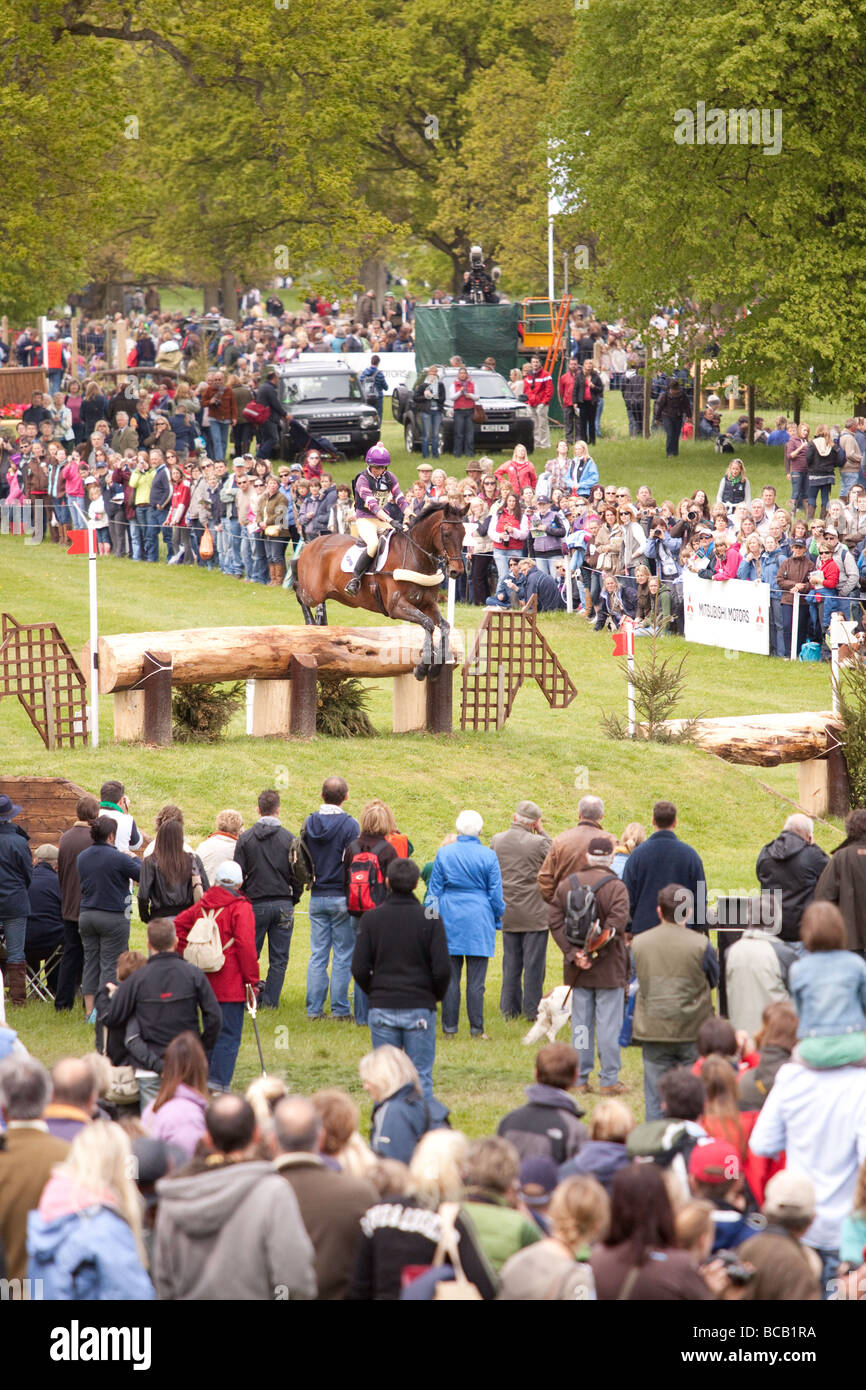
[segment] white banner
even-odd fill
[[[385,377],[390,392],[398,385],[404,384],[409,373],[415,371],[415,351],[408,353],[380,353],[379,368]],[[372,353],[353,353],[333,352],[331,353],[303,353],[297,360],[298,365],[311,366],[341,362],[345,363],[358,374],[371,363]],[[283,372],[289,371],[294,363],[288,362],[277,366]]]
[[[685,570],[682,576],[686,640],[725,649],[769,655],[770,588],[768,584],[737,580],[711,581],[701,579]]]

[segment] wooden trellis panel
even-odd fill
[[[551,708],[566,708],[578,693],[570,677],[536,625],[536,603],[534,598],[523,609],[514,611],[487,609],[467,654],[462,670],[462,695],[461,728],[476,731],[502,728],[510,713],[517,693],[524,680],[536,679]]]
[[[85,677],[56,626],[51,623],[19,624],[8,614],[3,614],[0,647],[0,696],[15,695],[24,707],[33,725],[49,749],[87,745],[88,733]]]

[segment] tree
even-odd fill
[[[557,128],[583,208],[599,238],[591,283],[598,294],[606,292],[635,322],[644,322],[657,304],[692,302],[699,316],[722,325],[722,367],[751,380],[784,383],[790,393],[863,394],[866,365],[860,330],[866,305],[866,239],[859,205],[866,130],[855,114],[860,106],[859,58],[866,17],[865,0],[853,0],[841,9],[817,0],[772,15],[759,0],[745,0],[723,16],[706,0],[696,0],[685,10],[620,0],[580,9]]]

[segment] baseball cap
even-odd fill
[[[559,1180],[557,1166],[553,1159],[545,1156],[531,1156],[522,1160],[519,1171],[520,1196],[524,1203],[530,1207],[546,1205]],[[540,1192],[530,1194],[526,1192],[526,1187],[541,1188]]]
[[[795,537],[791,539],[791,546],[805,548],[807,544],[807,539],[803,537]]]
[[[709,1184],[728,1182],[741,1176],[741,1167],[739,1155],[727,1141],[719,1139],[712,1139],[706,1142],[699,1142],[692,1151],[688,1165],[689,1174],[699,1182]]]
[[[215,880],[217,884],[234,887],[240,887],[243,882],[243,874],[240,866],[234,860],[226,860],[219,864],[216,873]]]
[[[586,853],[593,856],[606,856],[612,854],[615,846],[614,840],[610,836],[602,835],[595,837],[589,842]]]
[[[814,1185],[808,1176],[786,1169],[776,1174],[766,1185],[762,1211],[769,1220],[784,1218],[795,1220],[800,1217],[805,1221],[811,1221],[815,1213],[816,1205]]]
[[[517,804],[514,814],[532,822],[542,818],[542,811],[536,803],[528,800],[523,800]]]
[[[702,534],[709,535],[713,534],[711,527],[704,523],[701,523],[696,528],[696,534],[700,535]]]
[[[826,526],[824,531],[825,537],[834,537],[838,538],[838,532],[836,528],[832,526]]]

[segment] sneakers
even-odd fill
[[[598,1093],[603,1096],[618,1096],[626,1094],[630,1092],[631,1088],[620,1081],[608,1086],[601,1086]]]

